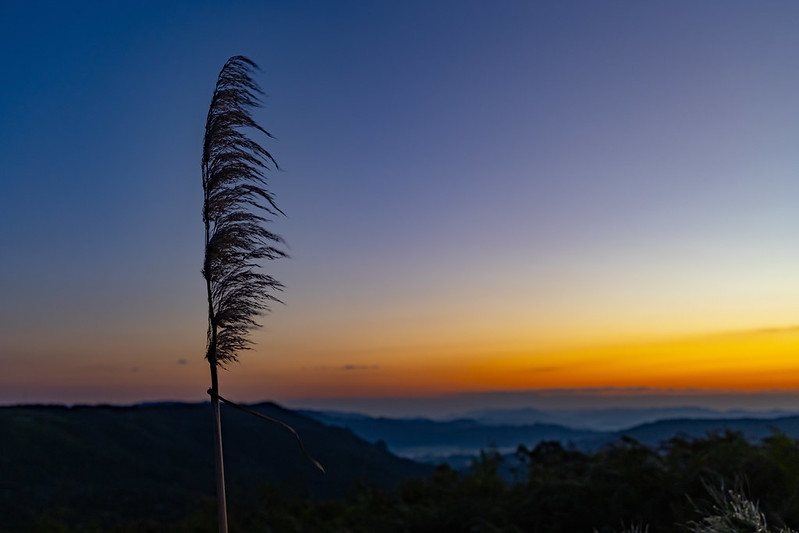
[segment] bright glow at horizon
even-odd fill
[[[289,215],[271,227],[289,241],[292,259],[266,265],[288,288],[249,352],[221,380],[227,396],[241,400],[368,397],[421,397],[484,391],[591,388],[740,392],[799,391],[799,251],[796,243],[799,153],[799,71],[792,67],[799,49],[799,5],[789,3],[687,2],[540,4],[526,2],[412,1],[397,4],[309,1],[232,6],[222,2],[137,6],[87,5],[83,13],[59,3],[9,8],[0,21],[0,57],[15,81],[0,87],[1,240],[0,283],[0,402],[123,402],[164,399],[203,400],[208,381],[204,355],[205,311],[200,267],[202,250],[200,143],[214,79],[228,55],[246,54],[264,68],[258,79],[269,95],[258,119],[280,140],[265,142],[285,171],[271,175],[279,204]]]

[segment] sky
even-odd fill
[[[0,9],[0,187],[0,364],[0,403],[123,403],[164,400],[204,401],[209,379],[205,354],[206,298],[202,277],[201,150],[204,122],[217,74],[230,55],[246,55],[262,67],[255,77],[268,96],[254,116],[275,138],[261,140],[283,169],[270,174],[270,187],[286,216],[269,225],[287,241],[290,258],[264,265],[286,288],[246,353],[220,377],[222,394],[241,401],[271,400],[302,407],[402,405],[419,412],[433,404],[475,408],[489,396],[547,407],[614,401],[635,405],[690,402],[735,407],[799,407],[799,149],[799,3],[784,1],[535,2],[528,0],[297,1],[287,2],[5,2]]]

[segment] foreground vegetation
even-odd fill
[[[596,533],[693,531],[699,533],[734,533],[739,532],[786,533],[799,524],[799,443],[778,433],[758,443],[750,443],[740,433],[715,433],[700,439],[674,438],[655,449],[625,438],[595,453],[584,453],[549,441],[530,450],[521,447],[514,458],[504,458],[493,452],[484,452],[464,474],[441,465],[432,476],[405,482],[394,492],[360,485],[346,497],[321,501],[303,498],[276,487],[265,487],[251,503],[230,502],[230,531],[363,533],[382,532],[465,532]],[[57,516],[41,517],[26,531],[83,532],[111,531],[117,533],[168,531],[174,533],[216,531],[213,504],[209,499],[205,506],[176,523],[141,522],[104,528],[87,524],[70,528],[59,522]]]

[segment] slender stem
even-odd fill
[[[219,533],[228,533],[225,483],[220,410],[216,350],[217,327],[211,292],[210,267],[208,257],[209,231],[209,223],[206,218],[205,225],[205,245],[206,255],[204,261],[204,270],[205,274],[209,309],[208,312],[210,335],[207,357],[210,366],[211,380],[211,402],[214,430],[214,446],[216,481],[218,526]],[[203,168],[204,176],[207,170]],[[207,197],[204,204],[207,205]]]
[[[214,443],[217,501],[217,510],[219,529],[219,533],[228,533],[226,503],[224,469],[221,428],[220,407],[218,392],[217,366],[215,360],[210,360],[212,386],[211,403],[214,426]]]

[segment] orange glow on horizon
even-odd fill
[[[787,328],[771,330],[756,330],[687,337],[665,340],[579,347],[538,352],[504,347],[493,352],[484,345],[478,351],[455,347],[421,350],[407,356],[399,349],[370,353],[365,349],[359,358],[350,353],[344,358],[330,357],[327,365],[298,367],[283,363],[278,369],[266,362],[246,378],[230,373],[231,381],[252,387],[261,382],[282,395],[293,397],[357,397],[424,396],[474,391],[574,388],[628,388],[725,390],[752,391],[799,388],[799,329]],[[351,364],[360,360],[380,360],[380,364]]]
[[[233,397],[248,401],[275,399],[386,397],[429,397],[471,392],[559,389],[638,388],[646,390],[758,391],[799,389],[799,327],[740,331],[676,337],[629,338],[625,341],[601,342],[555,346],[537,345],[527,340],[513,342],[508,338],[465,338],[458,342],[425,342],[401,343],[379,338],[357,339],[357,343],[333,343],[326,339],[302,338],[300,343],[282,343],[280,338],[266,335],[253,351],[243,353],[239,362],[220,374],[221,385]],[[8,362],[5,386],[26,390],[100,391],[95,394],[110,402],[117,398],[205,400],[209,372],[199,342],[194,339],[184,345],[164,343],[162,347],[141,353],[132,347],[119,349],[116,357],[107,357],[102,345],[84,353],[68,352],[48,366],[31,370],[22,358]],[[336,347],[320,350],[319,345]]]

